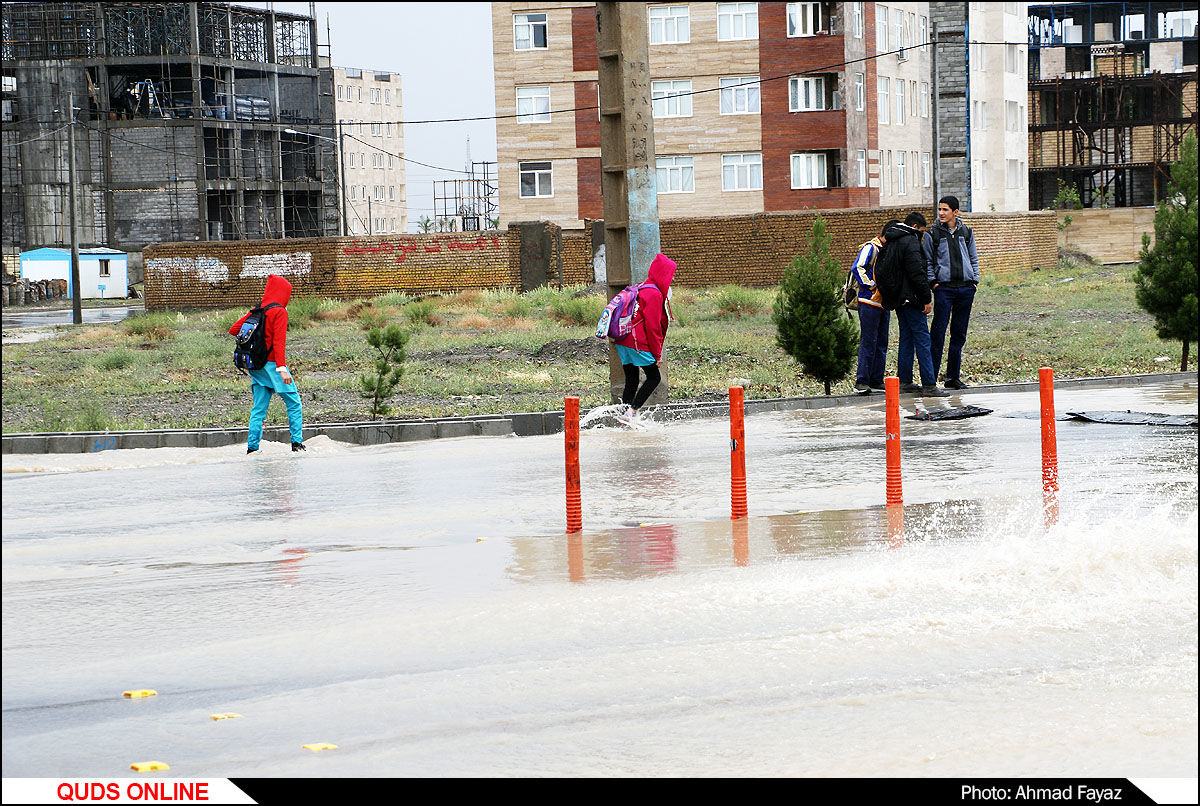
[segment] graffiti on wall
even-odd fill
[[[395,254],[395,263],[403,263],[410,253],[417,252],[435,253],[461,251],[471,251],[479,249],[501,249],[502,245],[498,236],[481,236],[468,241],[443,239],[437,239],[431,243],[413,238],[400,237],[394,240],[387,239],[377,242],[366,242],[354,240],[342,248],[342,253],[348,256],[382,254]]]
[[[181,257],[145,258],[144,265],[146,274],[161,277],[164,286],[170,287],[172,277],[181,276],[215,285],[227,282],[230,274],[228,265],[219,259],[205,256]]]
[[[266,277],[271,274],[286,276],[298,277],[309,274],[312,268],[312,252],[293,252],[247,256],[243,260],[243,267],[239,277],[243,278],[252,277]]]

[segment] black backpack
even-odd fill
[[[249,370],[263,369],[268,361],[269,352],[266,343],[265,311],[273,307],[282,307],[277,303],[271,303],[264,306],[252,308],[236,335],[233,359],[235,367],[244,374]]]
[[[883,306],[886,310],[895,310],[902,301],[903,283],[904,278],[903,255],[898,243],[888,240],[876,261],[874,277],[881,299]]]

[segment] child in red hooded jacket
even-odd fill
[[[287,410],[292,447],[292,451],[303,451],[302,404],[292,376],[286,365],[285,353],[288,316],[286,308],[292,292],[292,285],[281,276],[272,274],[268,276],[260,307],[275,303],[279,306],[265,310],[265,340],[268,351],[268,361],[262,369],[249,370],[253,400],[249,422],[247,453],[253,453],[259,449],[264,422],[272,394],[277,394],[284,400]],[[249,312],[232,325],[229,332],[235,336],[242,324],[251,313]]]
[[[676,262],[660,253],[654,258],[648,272],[647,281],[638,291],[638,306],[631,333],[615,342],[625,375],[625,385],[621,401],[630,407],[629,418],[636,419],[638,412],[662,380],[658,363],[661,359],[663,344],[669,321],[668,303],[670,288],[677,266]],[[639,387],[639,367],[646,374],[646,381]]]

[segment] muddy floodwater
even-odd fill
[[[1044,523],[1037,393],[976,394],[935,404],[987,406],[988,416],[938,422],[902,420],[903,532],[887,517],[883,396],[853,406],[746,417],[749,519],[731,523],[728,420],[652,421],[640,431],[587,427],[581,437],[583,532],[565,536],[563,437],[482,437],[364,447],[313,439],[304,455],[272,442],[249,458],[241,447],[3,456],[3,776],[123,776],[133,761],[164,760],[173,776],[1046,776],[1191,777],[1197,776],[1197,428],[1057,421],[1060,517]],[[1198,390],[1191,384],[1057,391],[1056,411],[1124,410],[1196,415]],[[300,749],[313,741],[338,745],[322,754]],[[154,698],[123,699],[131,689],[154,689]]]

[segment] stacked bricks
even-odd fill
[[[467,289],[521,289],[522,228],[516,225],[503,232],[154,244],[144,249],[146,309],[205,307],[247,307],[259,303],[267,274],[278,273],[293,282],[294,298],[312,296],[349,299],[399,291],[412,294],[456,292]],[[909,207],[811,211],[661,220],[661,251],[678,261],[677,283],[692,287],[734,284],[765,287],[778,284],[791,260],[808,250],[814,217],[824,218],[833,259],[848,268],[860,244],[878,234],[884,222],[919,210],[932,224],[936,219],[932,209]],[[1013,213],[970,213],[961,218],[974,230],[982,276],[1015,276],[1057,264],[1056,215],[1048,210]],[[593,283],[591,230],[559,231],[550,224],[550,254],[543,256],[544,281],[557,286]],[[524,227],[544,243],[543,228]]]

